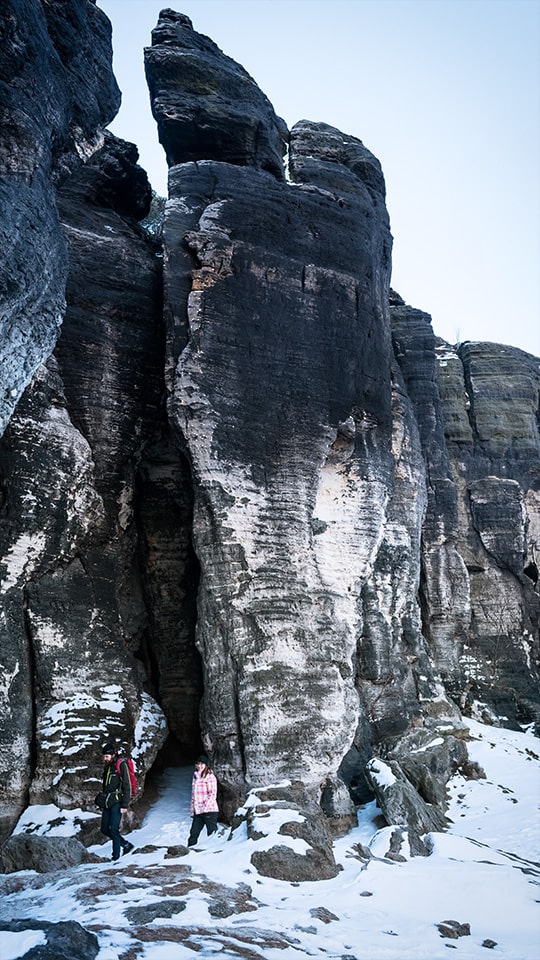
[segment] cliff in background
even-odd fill
[[[307,840],[318,877],[333,875],[326,831],[345,827],[357,804],[376,793],[388,822],[406,822],[417,835],[444,821],[446,779],[466,758],[462,712],[512,726],[537,722],[539,709],[540,361],[518,349],[492,344],[447,345],[434,336],[428,315],[406,305],[390,287],[392,242],[381,165],[360,141],[325,124],[302,120],[289,131],[250,76],[180,14],[164,10],[144,56],[152,107],[171,171],[161,240],[139,226],[150,209],[151,190],[134,148],[105,131],[119,107],[107,17],[90,1],[9,0],[0,53],[4,118],[0,145],[3,392],[0,451],[1,823],[5,835],[28,802],[81,807],[97,792],[91,773],[81,785],[81,769],[99,769],[99,744],[114,735],[134,748],[142,782],[155,762],[191,762],[202,746],[210,753],[222,787],[222,807],[230,817],[250,788],[290,779],[281,802],[307,811],[319,827]],[[372,757],[392,770],[397,785],[390,799]],[[261,872],[285,869],[269,851]]]

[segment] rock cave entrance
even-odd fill
[[[200,570],[192,540],[193,514],[193,490],[190,467],[185,457],[170,438],[163,438],[147,450],[139,467],[136,488],[140,577],[146,620],[135,655],[143,664],[151,693],[163,709],[169,728],[169,735],[156,760],[156,772],[167,766],[179,766],[192,763],[202,749],[199,713],[204,688],[202,661],[195,644],[195,637]]]

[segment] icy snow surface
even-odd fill
[[[254,850],[268,847],[268,837],[249,841],[244,825],[233,833],[222,827],[216,837],[202,839],[186,856],[164,859],[168,848],[188,841],[191,769],[169,769],[162,777],[159,797],[140,828],[129,835],[138,850],[115,865],[109,862],[110,843],[91,849],[106,860],[47,876],[26,872],[0,878],[0,919],[35,918],[78,921],[97,935],[100,945],[98,960],[193,960],[199,958],[282,960],[451,960],[540,960],[540,844],[538,810],[540,795],[540,741],[535,737],[466,721],[471,730],[470,757],[484,768],[487,778],[470,782],[456,775],[450,784],[449,832],[426,835],[432,855],[396,862],[385,858],[392,829],[378,830],[374,822],[379,812],[374,802],[359,811],[357,828],[334,843],[336,859],[343,869],[334,880],[296,884],[260,877],[249,861]],[[250,908],[244,912],[210,914],[219,884],[236,891],[241,884],[251,889]],[[28,936],[0,933],[0,956],[16,960],[31,946]],[[169,907],[175,898],[183,903],[178,912],[160,912],[137,922],[125,917],[127,909],[166,902]],[[436,925],[447,919],[470,924],[471,934],[457,939],[443,938]],[[35,823],[41,833],[54,833],[38,823],[42,807],[27,810],[24,824]],[[359,858],[356,845],[370,846],[373,860]],[[280,835],[276,842],[286,843],[288,838]],[[135,934],[144,928],[143,941]]]

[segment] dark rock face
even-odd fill
[[[70,274],[66,290],[67,308],[56,353],[38,371],[20,402],[1,443],[0,456],[4,492],[0,532],[3,608],[1,624],[4,678],[9,699],[0,724],[2,767],[10,773],[3,788],[2,819],[9,824],[27,802],[75,806],[91,802],[101,770],[100,744],[106,737],[129,743],[135,752],[141,785],[166,732],[163,716],[148,694],[154,691],[137,664],[151,631],[142,590],[135,513],[137,470],[145,445],[161,435],[162,378],[161,267],[153,248],[135,224],[125,199],[115,200],[119,213],[107,204],[116,175],[121,195],[132,195],[132,215],[147,211],[149,190],[130,145],[111,141],[59,191],[58,203],[70,255]]]
[[[387,764],[373,757],[366,767],[366,775],[388,824],[407,825],[419,836],[432,831],[442,831],[446,825],[444,818],[439,809],[430,806],[423,801],[408,779],[404,777],[397,764],[391,761]]]
[[[413,405],[429,470],[428,502],[422,542],[423,577],[420,588],[424,632],[429,641],[431,656],[453,698],[466,710],[476,703],[486,716],[512,724],[534,720],[538,710],[538,682],[540,601],[534,576],[539,540],[540,439],[539,434],[540,365],[537,359],[517,349],[494,344],[463,344],[457,351],[433,337],[429,316],[409,307],[395,294],[391,305],[395,349]]]
[[[46,942],[33,948],[24,955],[29,960],[95,960],[99,952],[99,943],[95,934],[84,929],[79,923],[72,921],[54,923],[38,920],[13,920],[9,922],[0,922],[0,931],[5,932],[18,933],[26,931],[42,931]]]
[[[360,141],[326,124],[302,120],[288,132],[250,76],[175,11],[163,10],[144,57],[154,113],[171,168],[161,243],[141,228],[152,194],[135,147],[103,131],[118,107],[107,20],[91,0],[10,2],[0,49],[0,78],[19,81],[7,87],[0,144],[3,326],[0,467],[0,771],[0,827],[6,835],[29,802],[68,808],[91,805],[101,770],[100,744],[105,738],[126,741],[136,755],[140,785],[170,730],[169,757],[191,762],[204,745],[219,776],[222,812],[229,818],[253,787],[270,818],[278,811],[283,841],[254,854],[258,871],[296,881],[336,875],[329,834],[347,828],[357,804],[376,794],[389,823],[397,824],[395,857],[407,832],[412,852],[425,853],[419,835],[444,826],[445,782],[467,760],[459,709],[515,726],[538,717],[540,485],[539,361],[513,348],[469,343],[454,349],[434,338],[429,317],[389,290],[392,245],[381,165]],[[266,783],[297,782],[281,796],[260,793]]]
[[[169,165],[204,159],[249,166],[271,171],[276,176],[283,178],[282,158],[285,152],[286,126],[275,114],[271,105],[252,79],[240,65],[222,53],[212,40],[194,31],[189,17],[164,8],[160,14],[158,25],[152,32],[152,47],[145,48],[145,69],[151,96],[153,114],[157,122],[160,141],[164,147]]]
[[[64,290],[67,273],[66,251],[57,215],[53,185],[94,150],[104,126],[112,120],[120,104],[120,95],[111,68],[111,26],[102,11],[88,0],[75,0],[67,5],[57,0],[45,4],[15,0],[5,0],[0,25],[0,80],[2,100],[2,135],[0,145],[0,270],[2,277],[0,308],[4,329],[0,344],[0,361],[3,382],[0,397],[0,434],[38,365],[50,355],[58,335],[64,307]]]
[[[201,567],[198,637],[205,673],[204,728],[223,780],[257,782],[276,764],[280,774],[311,775],[317,782],[327,769],[326,757],[344,749],[352,732],[346,716],[357,709],[353,667],[358,619],[357,602],[348,589],[370,559],[392,478],[389,377],[371,377],[375,358],[390,350],[385,302],[377,296],[385,283],[380,254],[389,237],[384,206],[369,237],[356,233],[359,212],[375,218],[374,203],[360,180],[353,182],[340,230],[341,243],[335,237],[336,197],[300,186],[294,189],[259,171],[203,161],[174,167],[170,174],[171,199],[164,230],[167,259],[165,278],[166,311],[173,317],[171,344],[185,347],[169,366],[176,371],[170,387],[169,414],[189,449],[195,486],[194,540]],[[299,753],[297,743],[310,744],[310,731],[322,711],[328,719],[317,743]],[[312,266],[310,223],[317,224],[320,265]],[[364,288],[349,268],[351,255],[365,278]],[[175,333],[188,315],[187,346]],[[190,295],[177,275],[188,277],[196,257]],[[257,304],[246,326],[242,303]],[[280,711],[269,708],[278,690]],[[342,514],[344,505],[349,509],[350,524]]]

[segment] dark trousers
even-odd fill
[[[101,822],[101,832],[112,840],[112,856],[113,860],[117,860],[120,855],[120,847],[125,848],[129,843],[120,835],[121,811],[120,803],[113,805],[111,808],[103,810]]]
[[[217,829],[218,812],[209,812],[211,813],[195,814],[193,817],[188,843],[188,847],[196,844],[203,827],[206,825],[208,835],[212,835]]]

